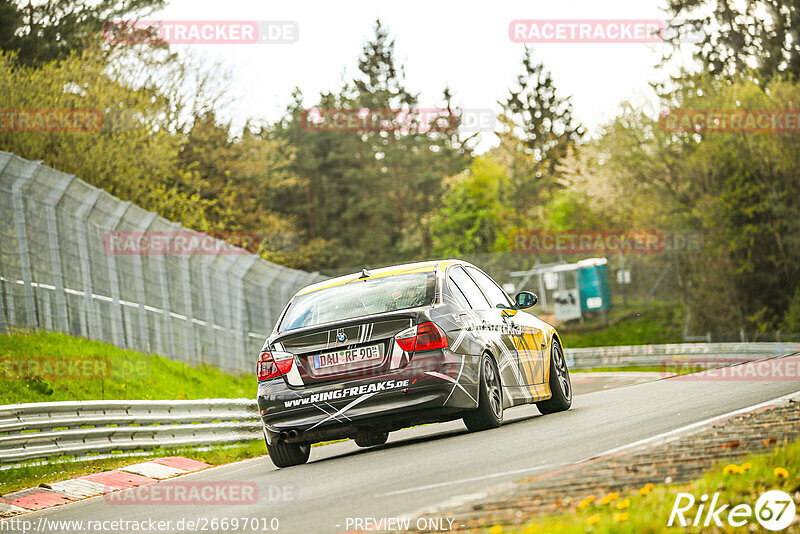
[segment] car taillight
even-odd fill
[[[421,351],[446,348],[448,344],[445,333],[435,324],[431,322],[427,322],[413,327],[397,335],[396,340],[398,344],[404,351],[409,352]]]
[[[260,354],[257,364],[257,377],[258,381],[274,378],[288,373],[291,369],[294,362],[294,358],[292,354],[284,352],[273,352],[265,351]]]

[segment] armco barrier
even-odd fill
[[[103,452],[152,449],[157,447],[192,446],[238,442],[262,437],[257,406],[254,399],[206,399],[185,401],[157,401],[133,400],[65,402],[20,404],[0,406],[0,464],[61,455],[80,456]],[[599,367],[660,366],[677,358],[688,361],[717,362],[720,366],[798,353],[798,345],[778,343],[701,343],[695,344],[651,345],[570,349],[565,351],[569,366],[573,369],[587,369]]]
[[[652,345],[621,346],[565,349],[565,356],[570,369],[588,369],[600,367],[619,367],[636,366],[659,367],[677,358],[699,360],[705,363],[733,364],[767,358],[784,356],[800,352],[799,344],[768,342],[753,342],[751,343],[691,343]],[[568,338],[565,342],[568,346]]]
[[[260,438],[262,433],[255,401],[250,399],[207,399],[184,401],[148,401],[134,400],[63,402],[20,404],[0,406],[0,464],[61,455],[81,456],[96,453],[180,446],[201,446],[211,444],[229,443]]]

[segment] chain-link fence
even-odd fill
[[[231,373],[251,373],[257,352],[286,302],[298,288],[324,278],[318,274],[281,267],[210,236],[195,233],[89,185],[75,177],[0,150],[0,332],[16,328],[53,330],[111,343],[117,347],[155,353],[191,364],[208,364]],[[200,236],[214,245],[210,247],[148,249],[121,249],[110,246],[109,236],[126,236],[140,246],[143,235],[170,236]]]
[[[540,298],[538,310],[553,312],[555,292],[566,289],[577,284],[574,273],[570,276],[548,277],[543,273],[559,271],[566,265],[593,259],[605,259],[612,304],[623,305],[632,302],[680,302],[683,295],[680,282],[680,275],[676,255],[668,253],[646,255],[620,254],[544,255],[524,254],[509,252],[467,255],[463,258],[479,266],[511,292],[522,290],[534,291]],[[622,277],[621,272],[628,274]]]

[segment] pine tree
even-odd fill
[[[499,103],[504,110],[499,119],[504,130],[499,133],[501,140],[499,154],[511,171],[511,187],[506,196],[507,200],[521,219],[529,219],[536,206],[557,182],[559,164],[583,134],[582,128],[574,119],[570,98],[560,96],[551,75],[542,64],[535,61],[532,50],[526,47],[522,63],[523,70],[505,101]]]

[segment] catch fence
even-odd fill
[[[290,296],[301,287],[324,278],[320,275],[278,266],[221,240],[200,234],[214,246],[159,253],[123,252],[110,246],[109,236],[189,235],[188,229],[111,195],[73,176],[0,150],[0,333],[24,328],[57,331],[115,344],[119,348],[150,352],[191,364],[208,364],[234,374],[252,373],[258,350]]]

